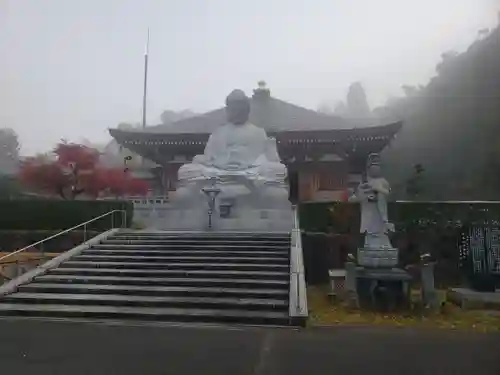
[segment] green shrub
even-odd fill
[[[500,226],[500,203],[494,202],[415,202],[399,201],[389,203],[388,208],[390,222],[394,223],[398,231],[436,229],[451,230],[468,225],[485,225]],[[299,206],[301,229],[312,232],[341,233],[351,233],[359,230],[360,220],[360,207],[359,203],[341,202],[328,202],[324,203],[304,203]]]
[[[396,232],[390,236],[392,244],[400,250],[399,254],[401,266],[419,263],[421,254],[429,252],[436,261],[436,283],[443,285],[456,285],[462,277],[466,259],[465,253],[461,254],[463,233],[471,226],[500,227],[500,203],[494,202],[403,202],[389,202],[389,221],[395,224]],[[360,207],[359,203],[335,202],[327,203],[303,203],[299,208],[301,229],[306,233],[303,237],[304,257],[308,282],[317,283],[328,281],[328,269],[343,267],[347,253],[354,253],[363,240],[359,233],[360,223]]]
[[[131,225],[133,217],[133,206],[131,202],[125,201],[106,201],[102,200],[91,201],[77,200],[73,201],[59,200],[0,200],[0,230],[60,230],[70,228],[104,214],[113,210],[125,210],[127,213],[127,228]],[[95,221],[89,224],[87,229],[97,230],[102,231],[110,229],[112,222],[116,228],[122,225],[122,213],[118,212]]]

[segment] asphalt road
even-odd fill
[[[344,328],[296,330],[273,328],[178,327],[172,326],[111,324],[51,321],[0,319],[0,373],[12,375],[164,375],[168,374],[239,375],[304,375],[339,374],[354,375],[429,374],[444,375],[450,374],[500,375],[500,335],[443,331],[419,331],[411,329],[373,328]]]

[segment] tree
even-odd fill
[[[436,65],[436,74],[425,87],[419,86],[417,96],[412,89],[406,89],[407,95],[387,105],[404,122],[404,126],[391,146],[384,151],[384,160],[388,177],[392,183],[404,185],[409,177],[408,173],[416,162],[426,166],[425,175],[425,191],[421,195],[430,200],[469,200],[500,199],[500,179],[495,178],[500,166],[497,162],[499,153],[493,152],[499,149],[498,140],[498,126],[500,122],[500,108],[497,103],[500,93],[500,29],[499,26],[484,38],[474,42],[464,53],[447,52],[442,55],[442,61]]]
[[[161,119],[162,124],[167,125],[175,122],[180,120],[196,116],[196,113],[188,109],[185,110],[179,111],[177,111],[167,110],[163,111],[160,117]]]
[[[321,103],[318,107],[317,112],[323,114],[328,115],[332,115],[333,113],[333,111],[330,105],[326,103]]]
[[[455,51],[448,51],[446,52],[441,54],[441,62],[437,64],[436,69],[437,73],[440,74],[446,73],[447,69],[449,71],[459,56],[459,53]]]
[[[335,115],[340,116],[346,116],[348,111],[347,107],[343,101],[338,101],[335,106],[333,112]]]
[[[52,194],[56,194],[65,199],[74,199],[82,193],[96,198],[102,195],[122,196],[132,192],[137,195],[145,195],[149,189],[147,183],[133,178],[123,169],[119,168],[109,169],[98,167],[100,155],[98,151],[84,145],[62,142],[53,149],[55,160],[51,160],[36,158],[29,158],[22,163],[19,176],[22,183],[36,190]]]
[[[17,167],[19,160],[19,151],[20,147],[17,133],[13,130],[9,128],[0,129],[0,172],[11,173],[15,171]]]
[[[357,117],[361,118],[365,117],[369,117],[371,112],[367,100],[366,94],[363,87],[360,82],[356,82],[350,85],[347,96],[347,107],[348,113],[350,117]]]
[[[421,164],[416,164],[413,168],[413,173],[411,177],[407,180],[406,185],[406,195],[412,199],[418,199],[422,195],[423,189],[423,178],[425,170]]]
[[[0,177],[0,197],[3,199],[9,199],[14,197],[18,197],[22,195],[22,191],[18,180],[13,176],[8,176],[4,175]]]

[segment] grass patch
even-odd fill
[[[445,291],[440,292],[440,297],[444,303],[439,312],[432,313],[419,311],[415,309],[400,313],[380,313],[349,308],[344,302],[331,302],[328,296],[329,286],[314,286],[308,287],[309,320],[308,325],[316,326],[327,325],[371,325],[451,329],[461,329],[485,332],[500,331],[500,314],[486,311],[464,311],[458,307],[445,302]],[[412,301],[418,302],[419,298],[417,290],[412,296]]]
[[[55,253],[47,252],[43,253],[37,252],[31,252],[25,251],[9,257],[4,260],[0,261],[0,264],[7,264],[14,263],[17,261],[21,262],[42,259],[40,258],[46,259],[53,258],[61,253]],[[9,254],[9,252],[0,252],[0,258]]]

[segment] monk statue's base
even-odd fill
[[[358,249],[357,257],[359,266],[374,268],[387,268],[396,267],[400,261],[398,256],[399,250],[393,247],[387,234],[388,233],[366,233],[365,236],[364,246]]]
[[[357,255],[358,264],[363,267],[374,268],[387,268],[396,267],[399,261],[398,256],[399,249],[395,248],[368,248],[359,248]]]

